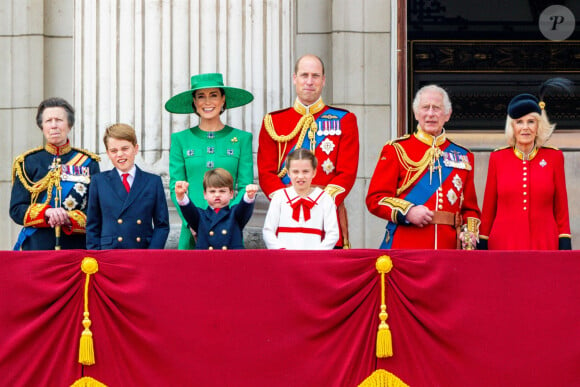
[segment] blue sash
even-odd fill
[[[342,110],[335,109],[333,108],[329,107],[322,112],[316,120],[317,125],[320,129],[324,126],[324,122],[329,121],[339,121],[349,112]],[[297,143],[291,149],[289,153],[297,148],[303,148],[310,149],[310,140],[306,134],[301,145]],[[326,137],[326,135],[319,135],[317,130],[315,137],[315,147],[317,148],[320,144]],[[281,178],[282,183],[286,185],[290,185],[290,179],[287,173],[285,176]],[[285,166],[286,162],[285,159],[281,166],[282,170]],[[336,116],[332,118],[321,118],[328,116]]]
[[[38,228],[32,227],[23,227],[20,232],[17,239],[12,251],[19,251],[21,247],[25,240],[36,232]],[[70,192],[76,183],[71,181],[62,181],[62,179],[60,183],[61,187],[61,197],[66,197]],[[52,192],[52,198],[49,204],[54,208],[56,205],[56,189],[57,188],[53,187]],[[81,166],[82,167],[88,167],[91,160],[89,156]],[[42,195],[41,202],[45,201],[47,197],[47,191]],[[71,161],[74,157],[81,152],[75,152],[71,158]]]
[[[439,164],[441,167],[441,183],[439,180],[439,173],[430,174],[428,170],[408,194],[403,199],[414,204],[415,205],[422,205],[430,198],[448,177],[454,169],[453,167],[445,166],[443,159],[444,154],[439,157]],[[392,245],[393,240],[398,224],[388,221],[386,227],[385,235],[381,244],[380,249],[390,249]],[[445,149],[444,153],[452,153],[460,155],[466,155],[466,150],[452,143],[450,145]],[[429,179],[433,182],[429,185]]]

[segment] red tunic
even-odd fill
[[[462,215],[463,224],[469,222],[478,225],[480,215],[474,183],[473,172],[474,158],[472,153],[447,140],[444,134],[435,138],[420,130],[412,136],[406,136],[386,144],[383,148],[371,180],[366,200],[367,207],[371,213],[397,226],[394,235],[386,234],[385,239],[393,238],[391,248],[435,249],[457,249],[457,231],[454,226],[441,224],[435,225],[431,224],[420,228],[402,221],[410,208],[414,205],[424,205],[433,211],[444,211]],[[433,173],[428,165],[430,160],[425,155],[435,149],[436,154]],[[433,192],[421,200],[416,200],[417,192]],[[443,169],[449,174],[446,178],[442,171],[443,182],[439,185],[439,172]],[[446,165],[441,169],[437,169],[437,165]],[[434,140],[436,145],[432,147]],[[421,173],[421,165],[424,169]],[[412,196],[408,196],[412,190]]]
[[[359,155],[358,129],[355,115],[347,111],[327,106],[320,100],[310,108],[318,125],[317,144],[315,152],[318,162],[317,172],[311,184],[323,187],[327,187],[327,191],[333,198],[337,207],[342,203],[354,184],[357,172]],[[278,176],[287,155],[295,146],[299,137],[299,133],[292,139],[285,143],[276,141],[266,129],[266,116],[261,127],[257,157],[258,172],[260,185],[265,194],[270,198],[272,193],[287,186]],[[304,106],[297,102],[293,107],[271,113],[270,115],[275,133],[279,136],[286,136],[294,131],[299,121],[303,116]],[[335,110],[333,114],[330,109]]]
[[[541,148],[530,155],[530,161],[522,160],[521,153],[513,148],[504,148],[491,153],[484,197],[480,238],[488,239],[488,248],[496,250],[557,250],[559,237],[570,237],[570,230],[567,195],[564,168],[564,157],[562,151],[551,148]]]

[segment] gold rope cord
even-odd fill
[[[292,132],[287,135],[278,135],[275,131],[271,115],[267,114],[264,119],[264,127],[272,139],[278,143],[278,171],[279,169],[278,177],[283,178],[287,173],[287,168],[285,167],[281,169],[282,164],[283,164],[287,147],[287,143],[295,138],[300,133],[296,144],[302,144],[308,131],[308,137],[310,141],[310,149],[313,153],[315,150],[315,134],[317,130],[317,124],[312,114],[303,115]],[[281,143],[284,143],[284,151],[281,150]]]
[[[432,147],[427,150],[421,160],[416,162],[409,158],[402,146],[395,142],[393,145],[399,160],[407,172],[405,178],[401,187],[397,189],[396,194],[398,195],[406,190],[410,186],[420,177],[427,167],[432,166],[441,154],[441,150],[436,147]]]

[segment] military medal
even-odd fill
[[[468,156],[460,153],[456,151],[450,152],[443,152],[443,157],[444,165],[448,167],[462,169],[467,170],[471,170],[472,168],[469,162]]]
[[[544,160],[546,159],[542,159],[539,164],[541,167],[545,167],[547,164],[548,163]]]
[[[329,159],[327,159],[323,162],[322,167],[323,171],[327,174],[330,174],[335,168],[331,160]]]
[[[325,138],[325,140],[320,144],[320,148],[328,155],[334,150],[335,146],[335,145],[332,140],[328,139],[330,138]]]
[[[456,173],[452,180],[453,184],[457,190],[458,191],[460,192],[462,189],[462,180]]]
[[[449,190],[447,193],[447,198],[450,204],[453,205],[454,205],[458,198],[456,193],[451,189],[449,189]]]

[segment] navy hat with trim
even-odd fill
[[[523,93],[525,94],[520,94],[514,97],[510,102],[507,109],[508,115],[513,119],[517,119],[530,113],[535,112],[541,115],[541,110],[540,103],[538,98],[531,94]]]

